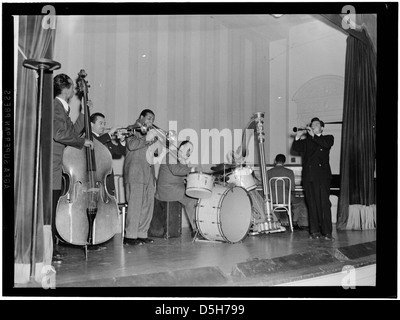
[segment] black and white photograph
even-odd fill
[[[179,316],[251,314],[250,307],[234,299],[305,298],[397,298],[397,230],[398,2],[272,2],[247,2],[31,2],[2,3],[3,71],[2,141],[3,297],[89,297],[146,299],[167,298],[171,304],[157,304],[149,314]],[[173,299],[222,299],[230,303],[196,305],[192,307],[173,307]]]

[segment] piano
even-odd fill
[[[285,165],[286,168],[290,169],[294,172],[295,180],[295,190],[296,196],[300,197],[304,197],[304,192],[301,181],[302,165],[298,165],[294,164],[295,165]],[[339,198],[340,192],[340,174],[333,174],[332,177],[330,189],[330,195],[333,195]],[[257,190],[262,191],[262,185],[261,170],[259,166],[253,167],[254,174],[258,181]],[[272,164],[266,164],[266,170],[269,170],[275,166]]]

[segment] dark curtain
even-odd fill
[[[375,185],[374,181],[375,161],[375,152],[376,148],[375,141],[376,101],[376,56],[373,46],[364,30],[356,37],[349,35],[347,39],[343,116],[343,121],[340,170],[341,178],[341,190],[339,199],[337,225],[337,229],[367,229],[375,227]]]
[[[348,35],[346,53],[342,135],[340,169],[341,181],[337,215],[337,229],[350,230],[372,229],[376,227],[375,183],[374,179],[375,167],[376,141],[375,136],[376,110],[376,52],[370,36],[366,30],[367,23],[373,28],[363,15],[355,14],[355,28],[343,28],[342,24],[344,14],[320,14],[325,18],[327,23]]]
[[[37,117],[38,73],[34,70],[28,69],[23,66],[24,60],[42,58],[52,59],[55,30],[50,28],[46,29],[42,27],[43,16],[19,16],[19,23],[17,85],[17,94],[15,110],[15,160],[14,221],[14,252],[15,262],[14,283],[24,283],[30,280],[32,256],[32,249],[35,263],[35,280],[40,282],[41,265],[45,264],[44,257],[44,236],[43,219],[44,213],[51,209],[52,186],[51,181],[51,150],[52,128],[52,73],[45,73],[44,79],[42,116]],[[39,179],[38,210],[37,224],[33,227],[33,213],[34,175],[36,127],[38,126],[38,121],[42,121]],[[32,248],[32,234],[36,227],[36,248]]]

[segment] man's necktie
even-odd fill
[[[67,114],[69,117],[70,113],[70,107],[68,106]]]

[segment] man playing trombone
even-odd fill
[[[126,146],[127,152],[124,163],[123,171],[126,199],[128,203],[128,207],[126,219],[125,232],[123,243],[129,245],[141,245],[154,242],[153,239],[148,238],[148,231],[152,219],[154,206],[155,182],[155,172],[153,162],[149,161],[147,155],[149,151],[155,152],[151,146],[157,141],[156,137],[151,140],[146,139],[147,133],[147,129],[153,125],[155,118],[155,113],[147,108],[141,112],[136,124],[127,128],[134,130],[133,134],[126,139]],[[142,128],[136,132],[136,128]]]

